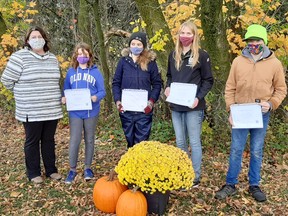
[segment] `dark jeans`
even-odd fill
[[[27,175],[30,180],[35,177],[41,176],[40,159],[40,150],[41,152],[42,158],[46,173],[46,176],[50,176],[52,173],[56,173],[57,169],[55,165],[55,142],[54,137],[56,130],[58,120],[50,120],[52,121],[29,122],[23,122],[24,127],[26,136],[26,139],[24,147],[26,168],[27,170]]]
[[[120,117],[122,125],[123,130],[127,141],[128,143],[128,148],[129,148],[142,141],[148,140],[150,135],[152,124],[152,118],[153,114],[152,113],[146,114],[139,112],[132,112],[126,111],[128,112],[120,113]]]

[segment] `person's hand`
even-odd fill
[[[233,121],[232,116],[230,111],[229,115],[228,120],[231,126],[233,126]]]
[[[117,101],[116,104],[117,109],[120,113],[124,113],[124,110],[122,105],[120,101]]]
[[[151,112],[153,108],[154,102],[154,100],[153,99],[149,99],[149,100],[146,107],[144,109],[144,113],[147,114]]]
[[[193,104],[192,107],[192,109],[196,107],[198,105],[199,101],[199,100],[196,96]]]
[[[196,96],[195,99],[192,105],[193,106],[187,106],[192,109],[196,107],[198,105],[199,101],[199,100]]]
[[[271,104],[268,102],[262,102],[260,103],[262,112],[265,113],[271,110]]]
[[[66,97],[62,97],[61,100],[61,102],[63,105],[66,104]]]
[[[98,96],[95,95],[91,96],[91,98],[92,102],[96,102],[97,101],[97,97]]]
[[[170,94],[170,87],[167,87],[164,92],[164,93],[167,98]]]

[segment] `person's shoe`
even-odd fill
[[[235,195],[237,192],[237,188],[236,190],[235,186],[228,185],[224,185],[220,190],[216,192],[215,197],[217,199],[224,199],[229,196]]]
[[[200,180],[194,180],[193,183],[192,188],[198,188],[200,183]]]
[[[43,178],[41,176],[37,176],[37,177],[32,178],[30,181],[36,184],[40,184],[43,183]]]
[[[49,177],[54,180],[59,180],[63,177],[58,173],[52,173]]]
[[[71,184],[74,180],[77,174],[75,171],[70,170],[66,179],[65,180],[66,185],[67,184]]]
[[[85,169],[84,172],[84,179],[87,181],[91,180],[94,176],[93,171],[89,168],[87,169]]]
[[[266,196],[261,190],[259,186],[249,186],[249,192],[255,200],[259,202],[263,202],[267,200],[266,197]]]

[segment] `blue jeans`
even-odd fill
[[[262,164],[263,153],[264,141],[266,134],[267,127],[269,122],[270,112],[263,114],[263,128],[249,129],[232,129],[232,140],[230,152],[229,167],[226,179],[226,184],[234,185],[238,183],[238,176],[241,170],[242,159],[243,151],[244,151],[248,135],[250,132],[250,160],[248,178],[249,176],[249,185],[257,186],[259,185],[261,168]]]
[[[175,133],[176,137],[176,143],[178,147],[188,153],[187,137],[186,134],[188,134],[191,151],[191,155],[193,168],[195,173],[195,179],[199,181],[201,173],[202,150],[201,141],[201,136],[202,124],[204,113],[202,109],[198,111],[180,112],[176,111],[172,111],[172,120]]]

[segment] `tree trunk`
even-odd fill
[[[229,73],[231,60],[229,53],[229,46],[228,42],[226,38],[226,29],[225,23],[223,17],[222,8],[223,0],[214,0],[212,1],[200,0],[201,8],[201,22],[204,36],[205,40],[201,44],[204,49],[208,51],[211,61],[214,78],[214,84],[212,90],[212,95],[209,99],[208,103],[210,103],[209,112],[206,113],[206,117],[210,125],[213,129],[215,131],[214,136],[214,140],[220,140],[229,139],[229,136],[225,137],[221,134],[228,134],[229,130],[227,122],[227,113],[225,110],[224,92],[225,88],[225,84]],[[223,127],[225,125],[228,127]]]
[[[106,48],[105,50],[104,35],[102,30],[100,12],[99,13],[100,8],[99,4],[99,0],[94,0],[92,4],[94,14],[95,24],[95,29],[98,41],[99,49],[99,56],[100,62],[104,76],[105,85],[106,93],[105,103],[106,107],[108,110],[112,110],[112,96],[110,82],[110,74],[108,65],[107,61]]]
[[[80,0],[79,8],[78,21],[77,23],[80,40],[90,45],[91,48],[93,44],[92,43],[91,31],[89,15],[89,5],[88,5],[86,0]]]
[[[157,30],[158,32],[161,28],[163,30],[163,34],[167,34],[169,39],[164,47],[165,51],[156,51],[157,55],[157,62],[160,67],[162,76],[166,81],[166,79],[167,61],[169,53],[174,49],[174,45],[170,30],[163,15],[162,11],[159,4],[158,0],[135,0],[138,9],[144,21],[147,25],[146,27],[145,27],[149,38],[153,37]]]
[[[6,32],[7,28],[6,24],[2,16],[2,14],[0,11],[0,39],[2,35]],[[1,42],[1,38],[0,40]]]
[[[226,38],[226,28],[225,23],[223,19],[222,8],[222,0],[218,0],[210,1],[200,0],[201,6],[201,21],[204,35],[205,39],[202,44],[202,47],[207,50],[210,56],[212,64],[215,70],[214,71],[215,78],[221,82],[226,82],[230,67],[230,56],[228,50],[229,50],[229,46],[228,42]]]

